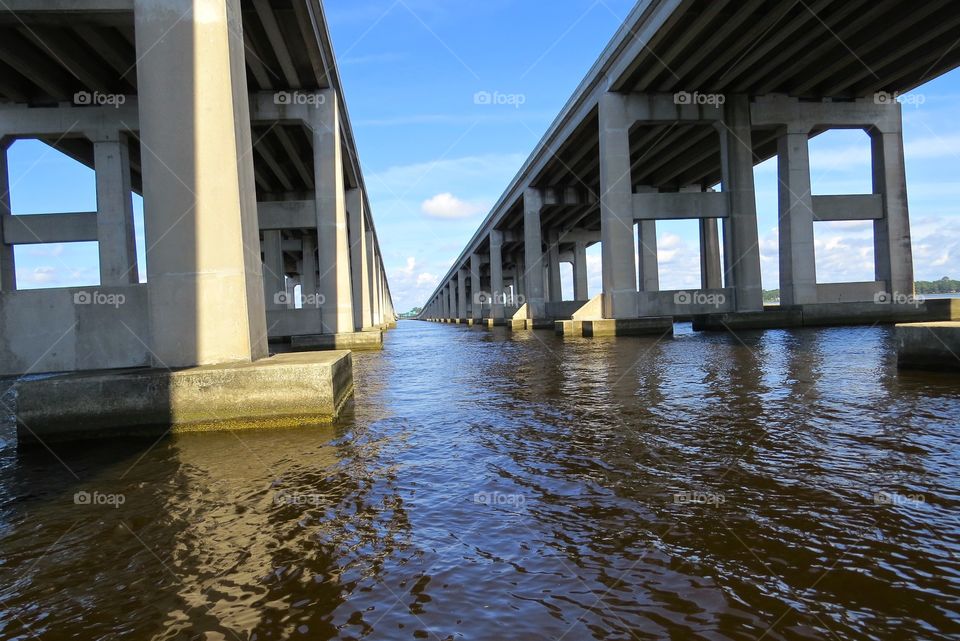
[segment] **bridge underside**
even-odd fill
[[[256,423],[268,413],[279,423],[297,424],[334,415],[353,386],[349,356],[273,359],[271,351],[380,347],[383,330],[395,320],[383,263],[322,8],[318,0],[8,0],[0,12],[0,375],[153,367],[151,375],[110,373],[98,388],[107,392],[167,384],[169,393],[154,394],[149,408],[120,403],[92,427],[139,426],[139,414],[185,425]],[[95,170],[97,205],[93,212],[11,212],[7,149],[20,139],[40,140]],[[18,287],[15,246],[96,241],[99,255],[99,286],[28,290]],[[63,400],[74,414],[38,413],[27,430],[48,426],[53,433],[91,408],[89,399],[82,394]],[[197,381],[227,390],[216,405],[237,412],[205,411],[190,391]],[[146,266],[138,264],[132,196],[143,195]],[[285,377],[299,366],[314,393],[296,393]],[[88,389],[82,384],[50,383],[60,391]]]
[[[960,65],[960,47],[955,46],[960,6],[947,0],[918,4],[902,0],[791,2],[759,0],[664,0],[639,3],[433,296],[424,317],[486,319],[522,327],[549,325],[551,320],[626,320],[644,317],[755,314],[763,311],[752,166],[776,156],[780,167],[780,276],[783,307],[847,304],[835,317],[894,320],[907,309],[885,303],[914,293],[899,96]],[[811,197],[807,140],[833,128],[864,129],[872,140],[874,194]],[[813,240],[814,221],[871,220],[875,236],[876,278],[868,283],[817,284]],[[660,292],[656,240],[656,220],[697,219],[701,243],[701,290],[694,292]],[[602,242],[603,299],[586,306],[584,246]],[[577,306],[561,302],[559,264],[573,263]],[[794,323],[797,316],[765,315],[770,324]],[[490,268],[496,253],[501,256],[497,270]],[[468,267],[476,254],[480,269]]]

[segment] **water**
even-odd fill
[[[547,332],[514,334],[406,321],[389,334],[384,353],[356,355],[357,402],[340,425],[301,430],[184,435],[161,440],[78,445],[18,454],[8,429],[0,454],[0,639],[954,639],[960,638],[960,379],[949,375],[896,373],[890,329],[868,328],[697,334],[680,324],[676,338],[560,341]],[[89,492],[90,504],[75,504],[76,493]]]

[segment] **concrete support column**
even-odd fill
[[[363,305],[367,311],[369,322],[369,326],[376,326],[376,296],[377,292],[375,264],[374,256],[376,251],[376,241],[374,233],[371,229],[367,229],[366,223],[364,224],[365,233],[364,264],[362,271],[362,275],[366,284],[364,290],[367,294]]]
[[[723,178],[723,190],[728,194],[730,215],[724,222],[724,257],[726,278],[729,286],[735,289],[736,311],[762,311],[763,306],[754,178],[753,172],[754,158],[753,154],[749,96],[744,95],[730,95],[724,107],[725,113],[724,121],[720,123]]]
[[[315,109],[310,110],[313,133],[315,180],[318,224],[319,264],[320,276],[318,286],[324,300],[324,312],[323,317],[324,333],[348,333],[354,331],[353,288],[351,277],[350,244],[344,182],[340,113],[336,92],[328,90],[320,93],[321,99]]]
[[[363,193],[360,189],[353,189],[346,192],[346,203],[349,219],[349,234],[350,246],[352,294],[354,311],[354,328],[357,332],[371,326],[370,296],[369,291],[370,284],[367,272],[367,261],[366,257],[368,250],[366,228],[366,216]]]
[[[524,286],[529,318],[542,318],[545,314],[545,304],[544,279],[541,221],[541,212],[543,205],[543,197],[540,190],[532,188],[526,188],[524,196]]]
[[[701,288],[706,289],[718,289],[723,287],[719,234],[717,219],[699,219],[700,242]]]
[[[142,159],[147,246],[151,248],[148,265],[150,333],[150,349],[156,365],[169,368],[260,359],[268,355],[252,147],[240,0],[134,0],[140,131],[146,153]]]
[[[560,266],[559,235],[555,230],[551,230],[548,235],[548,249],[547,253],[548,257],[549,291],[549,296],[548,300],[551,302],[563,302]]]
[[[0,291],[15,291],[17,287],[14,252],[14,246],[4,243],[3,234],[3,225],[4,219],[12,215],[10,193],[8,158],[8,150],[11,143],[9,139],[0,139]]]
[[[575,245],[573,266],[574,280],[574,298],[578,301],[584,301],[589,300],[586,242],[581,241],[577,241]]]
[[[466,288],[467,270],[463,269],[459,269],[457,272],[457,306],[456,317],[462,320],[467,319],[467,301]]]
[[[301,277],[302,295],[305,297],[310,297],[310,305],[313,306],[317,304],[317,264],[316,235],[311,229],[302,238],[302,260]]]
[[[95,140],[94,145],[95,171],[97,202],[97,229],[101,286],[119,286],[137,284],[139,280],[133,213],[128,140],[118,132],[111,140]]]
[[[490,246],[490,264],[492,301],[490,317],[496,321],[503,320],[505,316],[505,289],[503,275],[503,259],[502,255],[503,235],[501,231],[495,229],[490,232],[489,242]]]
[[[655,220],[641,220],[637,225],[637,232],[639,253],[638,268],[638,282],[640,291],[659,291],[659,278],[658,251]]]
[[[278,230],[264,230],[263,235],[263,264],[262,268],[266,309],[280,309],[286,307],[282,295],[285,291],[284,261],[282,249],[282,232]]]
[[[526,301],[526,267],[525,252],[518,252],[515,257],[515,272],[516,272],[514,280],[515,292],[519,300]]]
[[[456,291],[454,282],[450,281],[448,284],[448,317],[452,319],[457,318],[457,310]]]
[[[480,274],[481,266],[481,256],[475,253],[471,255],[470,264],[470,279],[471,295],[473,303],[472,306],[471,317],[474,321],[478,321],[482,319],[482,302],[484,299]]]
[[[817,282],[814,237],[814,222],[808,142],[808,132],[804,130],[789,130],[782,133],[778,140],[779,218],[779,273],[781,305],[813,304],[817,302]]]
[[[384,321],[384,313],[382,283],[380,276],[382,272],[382,265],[380,256],[375,245],[371,245],[371,249],[373,254],[372,261],[372,279],[371,283],[372,293],[372,320],[373,326],[378,327],[382,325]]]
[[[442,319],[450,319],[450,309],[449,307],[450,303],[449,292],[448,294],[449,285],[442,287],[440,299],[441,315]]]
[[[877,281],[886,281],[889,292],[906,296],[914,293],[914,277],[903,146],[902,131],[886,132],[870,131],[873,161],[873,191],[883,197],[883,218],[874,222],[876,277]],[[902,106],[898,104],[890,107],[900,110]]]
[[[627,95],[607,93],[600,97],[599,106],[600,186],[602,260],[604,304],[603,316],[612,319],[637,317],[637,263],[633,239],[632,181],[629,142],[629,129],[632,123],[627,110]]]

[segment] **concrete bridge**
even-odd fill
[[[551,327],[566,335],[608,335],[669,332],[675,317],[692,317],[697,328],[768,327],[922,319],[949,320],[958,310],[939,300],[919,305],[897,304],[913,294],[914,284],[899,96],[960,64],[956,36],[960,21],[960,3],[944,0],[916,3],[903,0],[641,0],[636,6],[426,304],[421,319],[528,328]],[[872,194],[812,196],[808,140],[829,129],[864,129],[872,139]],[[872,221],[875,240],[875,278],[868,282],[832,284],[818,283],[814,247],[815,221]],[[775,155],[779,164],[780,306],[763,307],[753,166]],[[697,291],[661,291],[656,238],[657,220],[693,219],[699,222],[701,286]],[[587,301],[586,248],[600,242],[602,250],[602,294]],[[562,301],[560,266],[565,261],[573,264],[575,301]]]
[[[20,384],[18,416],[22,436],[29,439],[70,429],[85,431],[170,424],[195,428],[306,422],[333,417],[353,389],[348,351],[271,356],[270,352],[381,346],[383,330],[396,321],[379,245],[322,7],[318,0],[6,0],[0,8],[0,260],[0,376],[69,371],[76,374]],[[42,141],[96,170],[96,212],[11,214],[6,149],[24,137]],[[18,290],[14,249],[16,245],[96,241],[99,249],[100,286],[41,290]],[[143,195],[147,264],[137,264],[131,193]]]

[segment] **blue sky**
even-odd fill
[[[421,305],[453,262],[634,4],[627,0],[559,0],[548,5],[518,0],[326,0],[325,5],[397,311]],[[924,104],[904,106],[907,169],[917,278],[960,277],[960,120],[956,116],[960,92],[960,73],[954,72],[916,90]],[[96,201],[92,172],[38,143],[22,141],[10,150],[13,213],[94,210]],[[810,142],[814,194],[870,192],[869,144],[863,132],[833,131]],[[17,248],[20,287],[47,287],[98,283],[95,243]],[[819,281],[872,280],[872,227],[861,223],[817,223],[817,260]],[[696,227],[693,221],[657,225],[663,289],[695,287],[700,279]],[[777,288],[776,206],[776,162],[771,160],[756,168],[764,287]],[[599,246],[589,250],[591,296],[600,291]],[[497,93],[505,104],[474,104],[477,92]],[[572,287],[567,269],[564,288],[568,298]],[[137,219],[142,262],[142,229]]]

